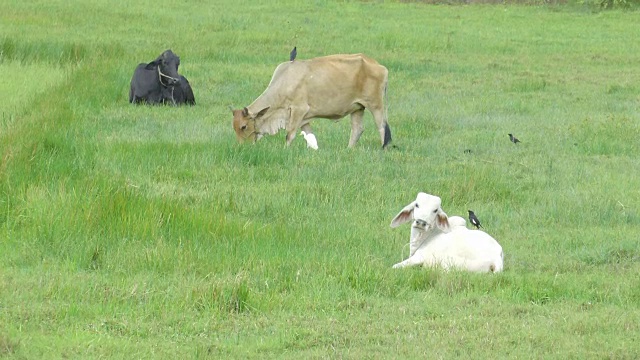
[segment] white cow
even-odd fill
[[[451,218],[453,225],[441,207],[441,201],[439,197],[420,192],[417,196],[416,200],[405,207],[391,222],[392,228],[413,220],[411,231],[410,248],[410,257],[403,261],[394,265],[394,268],[422,265],[427,266],[439,266],[446,270],[454,268],[475,272],[499,272],[503,270],[503,251],[498,242],[485,232],[478,230],[470,230],[466,228],[464,219],[457,216]]]

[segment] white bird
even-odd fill
[[[318,150],[318,146],[316,137],[311,133],[306,133],[305,131],[301,131],[301,135],[303,136],[307,143],[307,146],[315,150]]]

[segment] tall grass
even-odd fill
[[[82,1],[25,2],[9,1],[0,5],[0,68],[7,76],[0,84],[0,292],[0,356],[20,358],[340,358],[492,357],[513,358],[638,358],[637,334],[640,330],[639,229],[638,94],[636,13],[621,11],[598,11],[580,6],[434,6],[421,3],[339,2],[275,2],[157,3]],[[388,109],[395,148],[381,152],[370,114],[365,115],[366,131],[355,149],[347,149],[349,122],[314,121],[321,150],[310,152],[300,138],[286,149],[282,133],[243,147],[235,143],[228,106],[246,106],[264,90],[277,63],[285,61],[294,44],[301,59],[335,53],[364,52],[390,69]],[[506,272],[490,276],[425,269],[390,270],[391,265],[407,256],[408,229],[389,229],[390,219],[420,191],[440,195],[447,214],[464,214],[472,208],[505,249]],[[198,105],[184,108],[132,106],[126,102],[130,77],[137,63],[150,61],[169,47],[182,57],[181,71],[193,86]],[[515,133],[523,143],[512,145],[506,133]]]

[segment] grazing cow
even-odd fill
[[[195,99],[190,85],[186,78],[178,73],[178,68],[180,64],[180,58],[170,50],[166,50],[157,58],[148,64],[142,63],[137,66],[132,77],[129,98],[129,103],[170,104],[176,105],[185,104],[195,105]]]
[[[282,63],[277,67],[267,88],[251,105],[239,110],[233,110],[233,126],[239,142],[247,140],[254,142],[266,134],[274,134],[283,128],[287,131],[286,144],[290,145],[299,129],[311,133],[310,123],[312,118],[325,118],[337,121],[347,115],[351,115],[351,135],[348,147],[354,147],[364,130],[363,123],[364,108],[372,113],[380,135],[383,148],[391,142],[391,135],[384,106],[388,75],[388,70],[374,60],[362,54],[353,55],[334,55],[305,60],[299,60]]]

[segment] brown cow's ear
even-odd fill
[[[245,107],[242,109],[242,113],[243,117],[248,117],[249,114],[248,111],[247,107]]]
[[[256,114],[255,118],[261,117],[268,111],[270,107],[267,107],[263,109]]]

